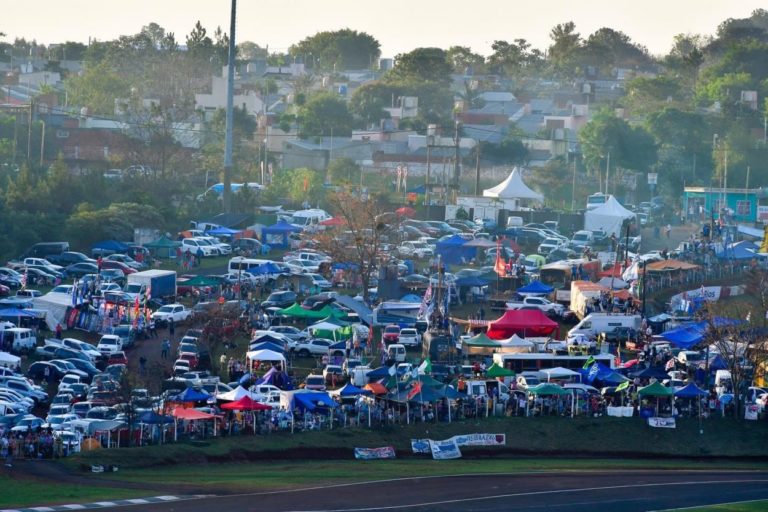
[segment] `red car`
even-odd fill
[[[190,370],[194,370],[197,366],[199,361],[197,354],[189,352],[184,352],[179,355],[178,359],[186,361],[189,363]]]
[[[122,270],[125,275],[127,275],[138,272],[137,270],[121,262],[117,261],[106,260],[102,260],[101,267],[103,269],[117,269]]]
[[[0,296],[9,296],[11,292],[10,288],[7,286],[0,284]]]
[[[123,351],[118,351],[111,354],[108,359],[108,365],[116,364],[120,364],[127,365],[128,363],[127,357]]]
[[[397,343],[399,339],[400,331],[400,326],[392,324],[385,327],[382,334],[382,338],[385,343]]]

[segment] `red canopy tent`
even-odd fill
[[[399,215],[399,216],[410,217],[412,218],[416,213],[416,211],[412,208],[406,206],[396,209],[395,213]]]
[[[216,420],[217,416],[194,409],[190,408],[177,407],[170,413],[174,418],[174,422],[175,426],[174,431],[174,441],[178,441],[178,421],[181,420],[194,421],[201,420]],[[214,436],[216,436],[216,422],[214,421]]]
[[[245,396],[236,401],[222,405],[220,409],[229,410],[254,411],[264,411],[271,410],[271,407],[254,400],[250,396]]]
[[[497,340],[508,338],[515,334],[522,337],[531,337],[548,336],[559,331],[559,324],[549,318],[542,312],[538,310],[507,310],[503,316],[494,321],[489,324],[487,334],[489,338]]]

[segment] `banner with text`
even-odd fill
[[[412,452],[415,454],[430,454],[431,452],[430,443],[430,439],[411,439]]]
[[[443,441],[434,441],[430,440],[430,447],[433,459],[438,460],[444,460],[461,458],[462,454],[454,438]]]
[[[373,448],[354,448],[354,453],[355,459],[362,460],[392,459],[396,458],[395,450],[393,446],[385,446],[387,447]]]
[[[653,417],[649,417],[648,422],[649,426],[659,428],[676,428],[675,418]]]
[[[445,442],[454,441],[458,447],[467,446],[502,446],[506,444],[506,438],[505,434],[475,433],[471,434],[467,434],[454,436],[441,442]],[[427,439],[411,439],[412,453],[427,454],[431,453],[430,444],[431,440]]]

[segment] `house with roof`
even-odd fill
[[[370,142],[343,137],[317,137],[319,138],[287,140],[283,142],[282,159],[282,167],[288,169],[304,167],[320,171],[325,171],[331,161],[342,158],[348,158],[357,162],[372,159],[372,146]]]
[[[210,120],[213,114],[219,109],[225,109],[227,105],[227,67],[223,66],[222,76],[214,76],[211,80],[211,92],[207,93],[195,94],[195,100],[196,110],[202,112],[204,119]],[[262,98],[256,91],[250,90],[244,90],[236,85],[236,89],[233,103],[236,108],[243,108],[250,115],[256,115],[264,110],[264,103]]]

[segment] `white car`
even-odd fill
[[[199,240],[204,240],[208,242],[215,247],[217,247],[221,255],[230,255],[232,252],[232,248],[229,244],[222,242],[218,239],[212,236],[201,236],[199,237],[195,237]]]
[[[315,261],[307,260],[292,259],[285,262],[286,265],[288,266],[292,273],[297,274],[307,273],[311,272],[314,273],[319,270],[319,263]]]
[[[417,347],[421,345],[421,336],[415,328],[403,328],[400,332],[398,340],[398,343],[409,346]]]
[[[538,246],[537,253],[545,256],[554,250],[560,247],[563,243],[562,239],[558,238],[550,237],[552,238],[547,238]]]
[[[312,273],[306,273],[305,276],[309,277],[312,281],[312,285],[324,290],[332,288],[332,284],[320,274]]]
[[[186,253],[190,253],[194,255],[197,255],[199,249],[202,249],[203,255],[205,257],[217,256],[219,252],[218,248],[217,248],[204,241],[193,238],[186,238],[182,240],[181,250]]]
[[[434,257],[434,252],[432,248],[424,242],[416,241],[404,241],[397,249],[399,255],[404,258],[407,257],[423,259]]]
[[[298,356],[304,357],[313,356],[321,356],[329,353],[329,348],[334,342],[330,340],[319,338],[308,340],[296,342],[294,350]]]
[[[156,321],[165,322],[169,322],[172,318],[175,323],[183,322],[191,316],[191,311],[181,304],[168,304],[161,307],[151,315],[151,318]]]
[[[101,354],[106,355],[111,355],[122,350],[122,343],[120,337],[116,335],[108,334],[104,334],[101,338],[98,343],[96,348]]]

